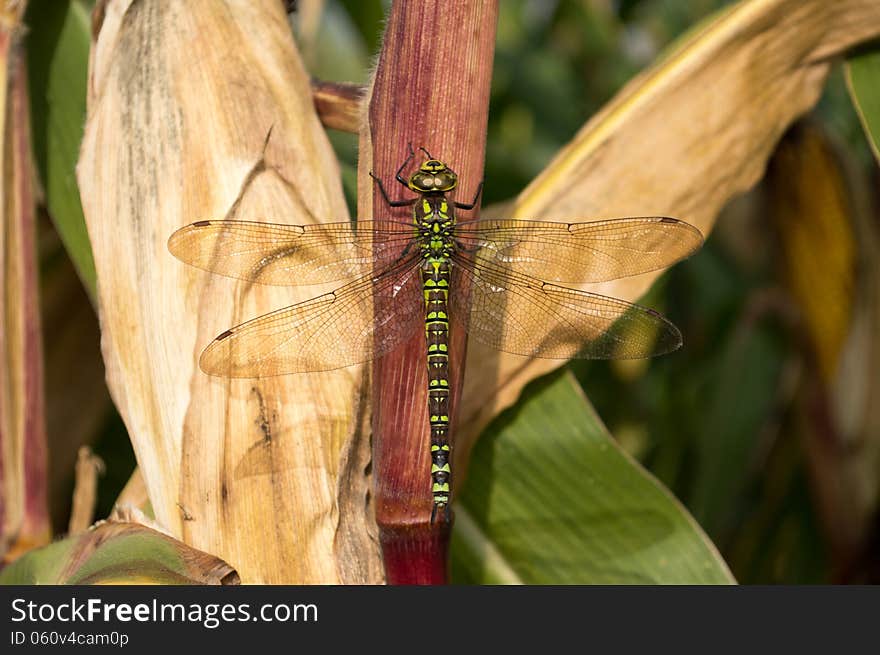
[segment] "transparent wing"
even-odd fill
[[[375,277],[367,276],[326,294],[259,317],[226,331],[215,339],[201,355],[200,364],[203,371],[212,375],[235,377],[267,377],[277,375],[331,370],[370,360],[393,349],[418,333],[424,322],[423,299],[418,263],[414,257]]]
[[[563,223],[511,220],[482,220],[459,224],[454,232],[461,251],[477,254],[477,259],[523,274],[555,282],[600,282],[638,274],[669,266],[695,252],[703,242],[701,232],[687,223],[668,217],[638,217],[579,223]]]
[[[404,223],[364,221],[353,224],[348,222],[300,226],[241,221],[222,220],[218,221],[201,221],[184,227],[172,234],[167,245],[171,253],[184,262],[213,273],[263,284],[286,285],[308,285],[354,278],[369,274],[377,267],[392,266],[415,238],[413,226]]]
[[[556,359],[582,358],[587,359],[627,359],[648,357],[673,351],[681,345],[681,335],[675,326],[653,310],[612,298],[563,287],[520,274],[506,272],[488,265],[478,265],[459,255],[455,255],[450,301],[452,316],[467,317],[466,329],[471,337],[493,348],[519,355]],[[469,293],[463,291],[469,285]]]

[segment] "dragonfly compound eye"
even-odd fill
[[[412,175],[409,180],[408,184],[409,188],[415,191],[427,191],[432,190],[433,184],[433,176],[420,172]]]
[[[456,185],[457,181],[457,177],[451,170],[448,169],[436,175],[434,179],[434,187],[439,191],[451,191]]]

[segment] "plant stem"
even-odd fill
[[[366,173],[370,170],[383,179],[395,198],[406,192],[392,179],[408,153],[408,143],[415,148],[423,146],[459,174],[458,197],[469,203],[482,177],[498,1],[446,0],[442,2],[399,0],[392,6],[369,105],[369,122],[361,136],[361,152],[373,155],[361,160],[360,216],[412,221],[408,208],[389,209]],[[401,348],[374,362],[373,458],[375,479],[376,513],[388,584],[440,584],[446,582],[450,525],[444,521],[431,522],[432,507],[427,406],[426,343],[422,332]],[[461,322],[467,318],[452,316],[451,320],[449,364],[451,398],[450,435],[453,442],[467,346]],[[474,220],[476,212],[461,212],[458,221]],[[453,497],[455,492],[455,474],[453,469]],[[467,293],[461,288],[452,293]]]

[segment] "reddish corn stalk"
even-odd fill
[[[3,67],[3,80],[7,93],[0,104],[5,118],[3,140],[2,215],[0,219],[0,255],[2,259],[0,278],[0,356],[4,360],[0,380],[0,551],[6,561],[11,561],[25,551],[48,543],[51,537],[47,496],[47,451],[44,415],[43,370],[39,307],[35,204],[33,187],[26,69],[18,41],[9,25],[5,25],[0,36],[0,61]]]
[[[390,209],[367,174],[368,169],[384,180],[393,199],[410,194],[394,181],[394,174],[409,152],[408,146],[425,147],[433,156],[447,163],[459,175],[458,199],[469,203],[482,177],[491,73],[497,17],[497,1],[448,0],[439,2],[400,0],[392,6],[370,101],[368,132],[362,135],[361,152],[372,152],[372,162],[362,158],[361,185],[373,185],[372,192],[361,194],[360,216],[411,221],[409,208]],[[441,584],[447,582],[447,561],[450,525],[444,521],[431,522],[432,505],[427,400],[426,342],[423,331],[402,347],[374,363],[373,448],[377,522],[388,584]],[[451,394],[450,435],[453,443],[467,345],[460,317],[451,316],[449,372]],[[477,210],[459,213],[458,221],[474,220]],[[453,498],[455,493],[455,472],[452,468]],[[405,176],[419,163],[417,157]]]

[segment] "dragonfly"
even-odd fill
[[[469,337],[496,349],[521,356],[560,359],[615,359],[642,358],[671,352],[683,344],[679,330],[655,310],[564,285],[603,282],[668,267],[694,253],[704,241],[699,230],[684,221],[662,216],[621,218],[587,222],[556,222],[504,219],[456,220],[456,210],[472,210],[480,201],[482,181],[470,203],[452,199],[459,177],[448,165],[421,148],[427,158],[406,178],[404,172],[416,156],[412,146],[394,177],[411,195],[392,200],[380,178],[370,174],[389,208],[411,207],[411,220],[369,220],[303,225],[292,225],[232,220],[203,220],[179,229],[169,238],[169,251],[185,263],[220,275],[268,285],[310,285],[351,280],[336,290],[255,318],[223,332],[200,354],[200,368],[210,375],[248,378],[333,370],[378,358],[425,331],[428,416],[430,427],[432,523],[440,516],[450,521],[451,486],[449,321],[460,323]]]

